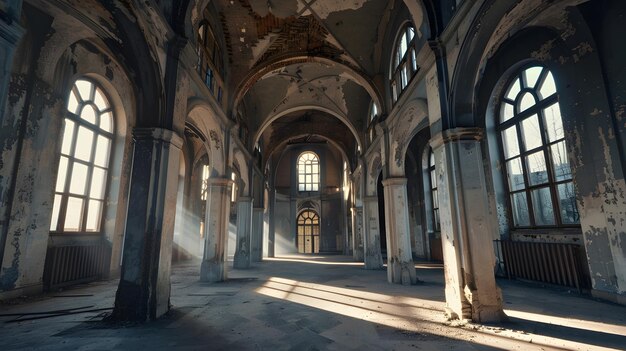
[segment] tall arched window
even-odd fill
[[[403,28],[398,35],[394,49],[390,74],[390,81],[392,97],[394,103],[396,102],[401,94],[408,85],[412,78],[418,70],[415,43],[415,31],[412,25],[408,25]]]
[[[222,88],[224,76],[224,67],[221,49],[217,42],[216,37],[212,29],[206,20],[199,26],[196,46],[198,58],[197,67],[198,72],[206,85],[216,98],[218,102],[222,102],[222,97],[223,93]]]
[[[319,221],[319,217],[315,211],[311,210],[304,210],[299,214],[297,221],[298,234],[297,239],[298,253],[319,253],[319,249],[320,245],[319,241],[320,232]]]
[[[501,100],[499,122],[497,129],[499,136],[508,188],[511,213],[514,227],[521,228],[560,226],[571,226],[579,224],[579,215],[577,209],[570,165],[568,160],[562,120],[554,77],[548,69],[540,66],[532,66],[520,71],[509,84]]]
[[[100,87],[89,80],[79,79],[74,84],[69,95],[62,139],[62,145],[56,184],[51,225],[49,229],[53,232],[100,232],[105,199],[111,147],[114,135],[114,120],[113,111],[106,96]]]
[[[303,192],[306,191],[319,191],[320,175],[319,158],[314,152],[304,152],[299,157],[297,162],[298,180],[298,190]]]

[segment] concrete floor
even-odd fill
[[[155,323],[114,325],[101,321],[114,301],[116,281],[93,283],[36,298],[0,303],[0,350],[161,350],[514,350],[538,350],[567,349],[587,350],[626,349],[626,307],[596,301],[563,291],[535,287],[518,282],[499,280],[510,322],[495,326],[485,326],[446,322],[443,313],[443,272],[440,265],[417,264],[419,277],[425,283],[415,286],[387,285],[385,271],[365,271],[360,264],[342,256],[313,257],[309,256],[291,256],[267,260],[251,269],[243,271],[231,270],[229,282],[206,284],[198,282],[198,262],[175,265],[172,280],[172,311]],[[90,312],[60,315],[20,315],[26,313],[60,310],[82,307]],[[18,322],[15,321],[42,316],[49,317]]]

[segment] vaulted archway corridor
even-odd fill
[[[445,320],[444,314],[443,271],[440,264],[418,263],[415,268],[423,281],[420,285],[408,286],[384,283],[385,271],[365,271],[362,263],[353,262],[350,257],[336,256],[289,255],[268,259],[246,271],[234,271],[227,282],[216,284],[198,282],[198,262],[193,261],[173,266],[171,311],[160,320],[149,324],[112,324],[101,321],[102,314],[112,307],[116,281],[94,283],[0,307],[0,319],[3,350],[33,349],[60,350],[112,349],[127,350],[146,349],[209,350],[413,350],[560,350],[591,350],[620,349],[626,343],[625,308],[608,305],[574,295],[566,291],[542,289],[517,282],[501,280],[506,312],[511,321],[494,327]],[[64,310],[54,315],[42,312]]]

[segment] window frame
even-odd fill
[[[552,147],[564,142],[566,157],[568,153],[564,132],[562,137],[552,141],[549,140],[548,129],[545,125],[545,111],[555,105],[560,109],[559,100],[559,92],[554,74],[549,68],[541,64],[534,62],[518,68],[507,80],[497,102],[495,130],[497,137],[502,176],[508,205],[507,214],[512,230],[530,230],[580,228],[580,214],[575,203],[574,205],[578,214],[578,223],[563,223],[558,192],[558,185],[570,183],[575,192],[573,176],[569,162],[570,178],[563,180],[557,180],[554,173],[554,165],[552,153]],[[545,188],[549,189],[554,224],[537,224],[533,199],[533,191]],[[544,183],[532,184],[526,158],[540,152],[543,153],[547,177]],[[526,149],[522,123],[536,115],[538,123],[541,145]],[[525,194],[529,225],[516,224],[514,204],[512,198],[514,194]],[[508,168],[508,162],[518,159],[523,173],[524,188],[511,190]],[[515,126],[518,154],[506,158],[505,148],[504,131]],[[539,93],[549,74],[553,76],[555,91],[550,95],[542,99]],[[537,67],[542,69],[533,87],[529,87],[525,75],[528,70]],[[531,94],[535,101],[534,105],[523,110],[519,109],[521,101],[527,93]],[[513,101],[507,97],[508,93],[518,80],[520,88]],[[504,121],[504,109],[505,103],[513,105],[513,115]],[[560,113],[561,125],[564,117]]]
[[[441,232],[441,226],[439,208],[439,195],[437,179],[436,174],[436,164],[433,150],[429,147],[428,165],[427,169],[429,181],[429,190],[431,203],[430,206],[430,214],[433,225],[432,228],[433,232]],[[437,201],[435,201],[435,194],[436,194]]]
[[[61,143],[58,153],[59,167],[56,173],[55,182],[53,186],[53,205],[49,230],[50,235],[105,235],[104,223],[111,179],[111,168],[114,154],[113,150],[116,136],[116,118],[115,109],[110,96],[104,88],[96,81],[88,77],[78,77],[72,84],[68,92],[65,107]],[[82,126],[92,133],[91,142],[92,146],[88,162],[75,156],[79,130]],[[64,227],[68,213],[68,201],[70,197],[82,199],[82,203],[78,230],[69,230]],[[84,194],[80,195],[71,192],[71,182],[74,168],[77,163],[87,167]],[[96,168],[105,170],[105,178],[102,185],[102,199],[92,198],[93,175]],[[101,136],[107,138],[109,142],[107,153],[107,161],[105,166],[96,165],[97,140]],[[101,203],[99,218],[97,222],[98,230],[91,231],[87,230],[90,207],[90,201],[97,201]],[[74,124],[68,154],[63,154],[63,143],[68,119]],[[93,105],[97,112],[97,119],[94,124],[81,117],[83,110],[87,105]],[[91,84],[91,91],[89,100],[83,100],[76,85],[80,81],[85,81]],[[67,158],[63,191],[57,191],[57,184],[59,180],[61,163],[63,158]],[[99,126],[100,118],[108,112],[110,115],[110,133]],[[101,93],[108,107],[100,111],[95,102],[97,90]],[[69,103],[72,92],[80,99],[76,108],[77,114],[69,110]],[[57,196],[61,197],[57,214],[55,219],[54,203]],[[52,229],[52,224],[56,219],[56,226]]]
[[[201,21],[197,28],[196,49],[197,60],[196,69],[200,77],[211,93],[216,98],[219,103],[222,103],[223,97],[223,91],[222,87],[224,84],[225,74],[223,58],[223,52],[212,27],[207,19],[205,13],[205,19]]]
[[[320,158],[318,154],[312,151],[304,151],[298,155],[296,163],[296,176],[297,182],[298,192],[319,192],[321,187],[321,165]],[[301,162],[304,156],[309,154],[314,156],[312,157],[310,167],[317,165],[317,172],[312,171],[309,173],[306,172],[306,168],[308,160]],[[301,183],[300,179],[301,175],[305,177],[305,181]],[[307,175],[311,177],[311,182],[307,182],[306,179]],[[317,176],[317,183],[313,182],[314,176]],[[304,189],[300,189],[302,185],[304,185]]]

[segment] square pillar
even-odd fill
[[[124,243],[120,283],[116,294],[115,307],[111,318],[117,320],[142,321],[149,319],[154,320],[169,310],[171,261],[174,221],[178,182],[179,160],[182,143],[182,138],[172,131],[158,128],[138,128],[133,131],[134,146]]]
[[[236,249],[234,257],[234,268],[239,269],[246,269],[251,266],[252,230],[252,209],[253,203],[251,198],[247,197],[239,197],[237,204],[237,224],[236,245]]]
[[[218,282],[227,280],[227,266],[226,268],[230,209],[230,200],[233,181],[229,178],[209,178],[208,182],[206,211],[205,216],[205,230],[204,253],[201,265],[200,277],[200,281],[207,282]]]
[[[352,222],[353,234],[352,239],[353,255],[353,259],[358,262],[362,262],[364,259],[363,236],[363,207],[354,207],[351,209],[352,217]]]
[[[264,216],[264,208],[253,208],[252,222],[251,243],[251,258],[252,262],[261,262],[262,260],[263,252],[262,248],[263,244]]]
[[[411,285],[417,282],[415,267],[412,257],[407,196],[407,178],[388,178],[382,182],[384,187],[387,242],[387,274],[389,283],[400,283],[404,285]]]
[[[436,172],[439,188],[441,231],[444,261],[446,308],[449,318],[470,319],[475,322],[499,322],[506,318],[502,308],[501,293],[495,282],[495,256],[493,248],[493,233],[496,229],[494,221],[496,214],[490,210],[481,146],[482,133],[480,129],[468,128],[443,131],[431,141],[436,161]]]
[[[380,244],[380,236],[378,212],[378,198],[375,196],[365,197],[364,202],[365,231],[364,240],[364,257],[365,269],[375,270],[383,268],[383,263]]]
[[[276,199],[275,201],[276,193],[275,189],[270,189],[269,194],[269,208],[268,212],[269,220],[268,245],[267,256],[271,258],[275,256],[275,223],[276,225],[275,216],[275,207]]]

